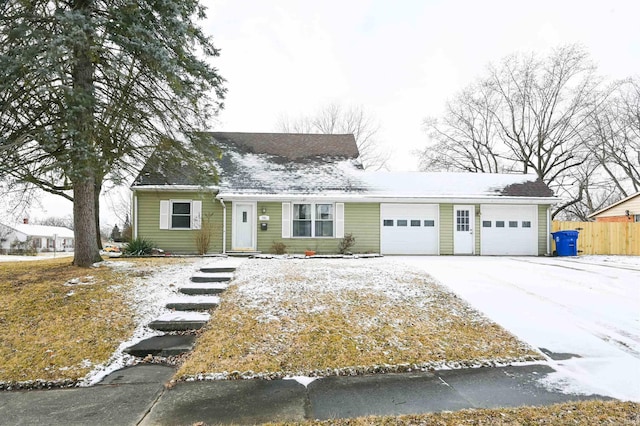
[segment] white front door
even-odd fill
[[[454,235],[454,254],[474,254],[474,244],[475,206],[463,205],[454,205],[453,219]]]
[[[232,250],[255,250],[255,228],[256,224],[255,217],[255,204],[247,203],[233,203],[234,211],[233,222]]]

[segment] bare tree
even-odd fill
[[[640,80],[636,77],[621,82],[617,82],[603,106],[593,113],[591,117],[591,126],[593,133],[590,145],[591,152],[598,160],[602,169],[615,185],[615,189],[623,197],[630,195],[640,190]]]
[[[34,224],[50,226],[63,227],[73,230],[74,223],[73,219],[74,218],[70,215],[64,217],[60,217],[52,216],[41,219],[35,220],[33,222]]]
[[[280,118],[277,126],[280,131],[290,133],[313,133],[336,134],[353,134],[357,144],[360,155],[359,159],[365,169],[379,170],[386,167],[390,154],[382,149],[376,137],[380,126],[361,106],[352,106],[345,108],[339,104],[333,103],[321,108],[316,115],[308,116],[301,116],[293,119],[285,115]]]
[[[502,171],[502,166],[496,144],[496,131],[495,118],[493,112],[497,107],[497,97],[487,84],[474,85],[463,91],[452,101],[448,102],[446,112],[443,119],[429,118],[424,121],[424,127],[433,143],[421,153],[420,166],[423,170],[443,171],[462,170],[472,172],[498,173]]]
[[[489,66],[488,75],[470,86],[450,103],[444,118],[440,123],[429,120],[427,126],[431,141],[422,154],[422,169],[439,168],[484,172],[505,172],[534,173],[558,193],[561,184],[571,176],[572,170],[582,165],[588,157],[588,149],[584,142],[590,115],[598,107],[597,89],[600,83],[596,70],[583,48],[572,45],[556,49],[547,58],[539,58],[535,55],[513,54],[499,64]],[[555,214],[576,203],[582,193],[579,183],[571,194],[565,191],[568,201],[556,210]]]

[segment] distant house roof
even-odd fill
[[[627,197],[604,208],[588,215],[587,217],[589,218],[593,218],[609,211],[610,210],[622,205],[623,204],[629,202],[633,200],[637,197],[640,197],[640,192],[637,193]]]
[[[218,187],[219,197],[324,196],[343,196],[349,198],[456,198],[552,198],[554,193],[536,175],[522,174],[393,172],[371,172],[363,170],[357,159],[358,155],[357,146],[352,135],[312,135],[296,134],[234,133],[215,132],[206,134],[211,137],[211,143],[221,148],[222,154],[216,163],[220,179]],[[180,170],[178,174],[164,173],[162,166],[149,161],[134,183],[135,188],[147,186],[155,187],[189,185],[188,171]]]
[[[53,237],[54,235],[60,238],[74,238],[74,231],[70,229],[65,227],[49,226],[42,225],[22,224],[17,224],[13,225],[4,225],[28,236],[35,237]]]

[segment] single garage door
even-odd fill
[[[538,231],[537,206],[523,205],[481,205],[481,255],[538,255],[538,245],[537,241]]]
[[[386,254],[439,254],[439,205],[423,204],[381,204],[381,253]]]

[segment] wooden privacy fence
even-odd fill
[[[563,230],[579,230],[578,245],[578,254],[619,255],[640,255],[640,223],[610,222],[585,222],[553,221],[552,226],[552,232]],[[553,250],[555,250],[555,242],[553,245]]]

